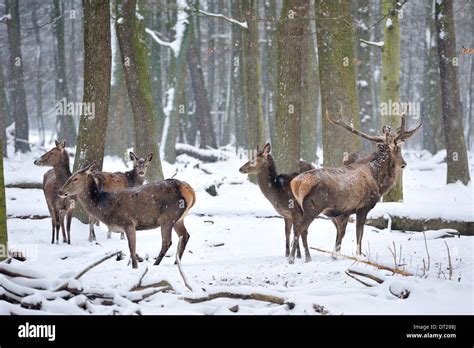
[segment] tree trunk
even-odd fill
[[[276,33],[277,13],[277,5],[276,1],[265,1],[265,17],[269,21],[265,22],[266,46],[266,81],[264,90],[266,94],[265,99],[266,110],[270,139],[272,143],[276,143],[276,121],[277,99],[277,77],[278,73],[277,60],[278,49]]]
[[[98,2],[91,0],[83,0],[84,24],[84,78],[83,83],[84,87],[83,102],[86,105],[94,106],[94,114],[87,113],[87,108],[83,108],[80,120],[76,154],[74,164],[74,170],[77,170],[84,161],[96,161],[99,169],[102,168],[109,102],[110,88],[111,65],[110,18],[109,1],[104,1]]]
[[[200,147],[204,149],[209,146],[215,148],[217,147],[210,111],[210,107],[202,69],[199,63],[199,58],[195,38],[193,25],[191,20],[189,27],[189,33],[190,41],[187,56],[187,62],[192,84],[195,102],[195,117],[198,117],[198,125],[201,138]]]
[[[151,162],[147,174],[149,181],[163,180],[163,175],[159,153],[156,118],[153,112],[151,85],[149,77],[150,68],[145,37],[144,19],[138,19],[136,14],[137,4],[136,0],[123,0],[118,2],[117,12],[116,29],[122,60],[126,84],[131,105],[134,117],[134,151],[137,156],[144,157],[150,153],[154,153],[154,158]]]
[[[32,24],[34,28],[34,33],[35,41],[37,48],[37,60],[36,83],[36,110],[37,124],[40,141],[40,145],[43,146],[45,142],[45,134],[43,112],[43,95],[42,91],[43,83],[43,74],[42,70],[43,66],[42,57],[43,59],[42,45],[38,24],[37,15],[36,11],[38,10],[34,4],[32,14]]]
[[[232,59],[231,63],[232,69],[232,89],[234,108],[235,134],[236,140],[236,150],[246,145],[246,127],[245,116],[246,118],[245,104],[243,88],[243,58],[242,54],[243,48],[243,31],[234,24],[232,27]],[[242,13],[239,2],[233,0],[232,5],[232,17],[240,21],[242,20]]]
[[[323,142],[324,167],[340,167],[345,156],[361,147],[360,137],[348,135],[346,131],[329,123],[324,116],[327,110],[334,118],[338,115],[342,106],[344,119],[356,128],[360,127],[356,86],[356,78],[353,60],[353,31],[350,19],[350,3],[346,1],[317,0],[315,4],[319,71],[321,90],[321,99]],[[336,21],[332,18],[341,18]]]
[[[56,97],[58,102],[64,101],[69,102],[69,94],[67,82],[68,81],[66,73],[65,58],[64,27],[64,15],[65,15],[63,6],[64,4],[62,0],[53,0],[53,15],[54,21],[53,28],[54,38],[53,43],[57,53],[56,78],[55,82],[56,92]],[[67,146],[74,146],[76,141],[76,134],[73,117],[66,109],[64,113],[57,115],[58,131],[58,138],[66,140]]]
[[[5,0],[5,13],[9,14],[10,18],[7,22],[7,27],[8,41],[10,56],[9,62],[12,79],[11,83],[12,87],[12,101],[15,120],[15,151],[26,152],[30,151],[30,147],[28,143],[29,137],[29,124],[26,101],[24,83],[23,61],[21,49],[20,19],[18,7],[18,0]],[[23,141],[18,141],[18,139]]]
[[[357,14],[360,25],[358,25],[355,40],[358,67],[357,70],[357,84],[358,88],[359,112],[361,128],[366,134],[378,134],[378,129],[374,115],[374,106],[372,101],[373,75],[371,60],[372,51],[378,49],[363,43],[358,40],[363,39],[370,41],[370,31],[367,29],[371,22],[370,11],[370,4],[369,0],[363,0],[354,4],[358,7]],[[365,151],[372,151],[372,145],[368,142],[363,142],[363,147]]]
[[[4,179],[3,160],[3,156],[0,156],[0,261],[4,260],[8,255],[8,243],[7,222],[6,205],[5,190]],[[0,142],[0,148],[2,148],[2,144]]]
[[[384,21],[384,45],[382,53],[381,110],[387,110],[387,114],[381,114],[382,125],[389,125],[395,128],[399,126],[400,122],[400,116],[398,112],[395,112],[388,106],[400,103],[399,93],[400,87],[400,38],[399,7],[400,3],[396,0],[392,0],[383,2],[382,11],[382,15],[387,17]],[[403,192],[402,175],[399,174],[396,183],[392,189],[384,195],[383,200],[386,202],[396,202],[403,201]]]
[[[263,145],[265,141],[264,121],[261,91],[261,74],[259,52],[259,37],[257,15],[258,1],[254,0],[241,0],[242,9],[248,28],[243,34],[243,48],[242,52],[243,62],[243,93],[246,106],[247,149],[251,158],[255,151],[257,144]],[[251,174],[250,179],[256,182],[256,178]]]
[[[2,147],[2,157],[8,157],[7,146],[6,124],[8,109],[7,111],[6,103],[5,86],[3,78],[3,70],[0,66],[0,143]]]
[[[307,29],[310,31],[305,33],[303,37],[304,43],[303,49],[302,72],[301,103],[302,101],[301,112],[301,159],[314,163],[318,160],[316,154],[317,142],[317,115],[319,96],[318,66],[315,45],[314,35],[311,35],[312,28],[310,19],[307,19]]]
[[[282,173],[293,173],[299,171],[300,149],[300,123],[302,108],[302,75],[310,72],[301,70],[308,65],[303,62],[308,59],[308,43],[307,38],[309,30],[309,23],[305,19],[309,11],[310,4],[308,0],[284,0],[277,29],[277,35],[278,51],[277,55],[278,77],[276,124],[276,141],[274,145],[274,155],[277,167]]]
[[[429,151],[434,155],[439,151],[444,148],[443,129],[440,125],[442,122],[441,112],[442,108],[441,101],[441,92],[439,68],[439,63],[435,22],[434,5],[435,0],[426,2],[425,8],[427,12],[426,23],[425,55],[424,60],[423,91],[422,107],[423,135],[423,148]]]
[[[436,26],[438,38],[438,47],[441,82],[442,108],[444,130],[447,153],[447,183],[454,183],[460,181],[467,186],[470,179],[466,146],[464,136],[462,114],[458,76],[458,63],[454,25],[453,10],[453,0],[437,0],[435,6],[435,10]]]

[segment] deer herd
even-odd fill
[[[334,252],[339,252],[350,215],[356,214],[356,254],[361,255],[363,229],[368,213],[394,184],[398,175],[406,165],[401,153],[401,145],[420,128],[421,124],[411,130],[405,130],[405,115],[401,115],[401,127],[394,129],[384,125],[381,136],[362,133],[342,120],[342,110],[337,119],[332,118],[326,110],[326,116],[329,122],[376,144],[374,153],[356,152],[347,156],[341,167],[316,169],[311,163],[300,161],[299,171],[291,174],[278,174],[276,169],[269,142],[260,150],[257,145],[257,155],[238,170],[244,174],[255,174],[259,188],[285,222],[286,256],[291,264],[296,257],[301,258],[299,240],[301,236],[306,262],[311,261],[307,238],[309,226],[321,213],[330,218],[337,230]],[[162,246],[154,264],[159,265],[171,245],[172,229],[180,238],[177,254],[181,259],[190,236],[184,224],[185,217],[196,201],[195,192],[188,183],[175,179],[167,179],[162,181],[144,184],[148,165],[154,155],[150,154],[145,158],[139,158],[131,151],[129,155],[133,163],[133,169],[126,172],[106,172],[99,170],[95,162],[84,163],[75,173],[71,173],[65,141],[56,141],[56,146],[35,161],[34,165],[53,167],[44,174],[43,189],[52,222],[52,243],[58,243],[61,228],[64,243],[71,243],[70,231],[73,211],[78,201],[89,216],[89,242],[95,241],[94,225],[98,220],[108,227],[108,239],[113,231],[127,237],[133,268],[138,268],[138,258],[136,252],[136,231],[161,228]],[[293,240],[291,244],[291,232],[293,228]]]

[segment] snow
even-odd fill
[[[393,27],[393,22],[391,18],[387,18],[386,23],[386,28],[390,28],[389,29]]]
[[[227,16],[220,14],[212,13],[205,11],[199,9],[198,12],[207,16],[219,18],[222,18],[229,22],[237,25],[244,29],[248,29],[248,26],[246,22],[244,21],[242,22]]]
[[[395,276],[360,263],[311,250],[313,262],[305,263],[298,258],[292,266],[284,256],[284,223],[261,193],[258,187],[248,181],[237,169],[248,160],[242,152],[237,152],[231,146],[218,150],[198,150],[219,156],[222,160],[214,163],[205,163],[185,155],[178,156],[176,165],[163,163],[164,177],[170,177],[178,170],[176,178],[187,182],[195,189],[197,201],[184,221],[191,236],[182,260],[184,270],[195,292],[190,292],[185,286],[174,261],[178,239],[173,234],[173,243],[167,255],[159,266],[153,266],[153,257],[157,255],[161,246],[161,235],[159,229],[137,232],[137,252],[144,260],[135,271],[130,265],[127,242],[117,234],[106,240],[107,228],[103,225],[96,227],[97,243],[88,243],[88,226],[73,218],[70,244],[51,244],[51,222],[49,218],[36,220],[12,218],[8,219],[9,243],[13,246],[33,245],[36,255],[23,262],[12,260],[11,265],[0,265],[41,279],[25,280],[16,287],[22,292],[26,286],[49,284],[53,287],[66,282],[72,287],[109,294],[115,299],[115,306],[103,306],[88,301],[86,307],[95,314],[131,314],[139,310],[141,314],[186,314],[207,315],[216,314],[235,315],[228,309],[238,303],[238,314],[316,314],[313,304],[322,306],[332,314],[474,314],[472,303],[473,283],[473,237],[461,236],[442,238],[451,230],[425,231],[432,267],[423,275],[423,260],[427,260],[424,236],[419,232],[388,230],[365,226],[362,250],[369,260],[394,267],[393,257],[389,249],[395,244],[402,269],[417,275],[413,277]],[[466,187],[460,184],[445,185],[446,167],[444,151],[433,156],[426,152],[407,150],[403,154],[408,165],[404,172],[405,203],[378,203],[372,214],[404,214],[415,217],[438,217],[473,221],[472,183]],[[26,300],[33,303],[43,301],[42,311],[32,311],[0,301],[0,314],[86,314],[77,304],[87,303],[82,295],[66,300],[61,299],[47,300],[34,293]],[[49,214],[41,190],[7,188],[7,211],[12,215]],[[13,156],[5,160],[5,177],[7,182],[41,182],[45,168],[33,166],[33,160],[42,153],[35,148],[32,153],[17,159]],[[222,291],[244,294],[259,293],[281,297],[296,304],[294,308],[260,301],[223,298],[194,304],[184,301],[182,297],[197,297]],[[332,222],[317,218],[309,228],[308,242],[310,246],[332,250],[336,233]],[[147,266],[148,270],[142,282],[144,286],[166,279],[176,292],[157,293],[136,304],[128,291],[139,279]],[[346,269],[362,271],[384,279],[384,283],[368,288],[346,275]],[[125,255],[121,261],[111,258],[87,273],[77,281],[70,280],[80,271],[106,254],[120,249]],[[356,246],[355,223],[349,223],[341,251],[345,255],[354,255]],[[111,171],[128,169],[119,158],[105,157],[104,168]],[[448,257],[445,242],[449,245],[453,270],[452,280],[448,280]],[[214,197],[204,191],[212,183],[216,184],[218,195]],[[410,291],[409,298],[402,300],[393,295],[404,290]],[[469,154],[473,174],[473,154]]]
[[[443,29],[441,32],[440,30],[439,36],[441,39],[445,39],[446,35],[447,35],[445,31]]]

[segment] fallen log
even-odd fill
[[[20,182],[18,183],[13,183],[7,184],[6,183],[5,188],[10,188],[29,189],[42,189],[43,187],[42,183],[32,182]]]
[[[260,294],[260,293],[243,294],[227,292],[217,292],[203,297],[195,298],[191,297],[187,297],[181,298],[185,301],[192,304],[205,302],[219,298],[241,299],[244,300],[254,300],[272,303],[280,305],[287,305],[289,309],[293,309],[296,305],[292,302],[287,302],[283,298],[271,295]]]
[[[339,256],[354,261],[372,266],[378,269],[387,270],[392,272],[396,274],[399,274],[405,276],[413,276],[413,274],[399,269],[398,268],[394,268],[383,265],[378,264],[372,261],[368,261],[359,259],[359,258],[342,254],[338,252],[328,251],[320,248],[314,247],[309,247],[314,250],[315,250],[335,256]]]
[[[460,235],[474,236],[474,221],[460,221],[448,220],[440,218],[430,219],[415,219],[401,216],[391,215],[391,227],[393,230],[408,231],[423,232],[421,231],[432,230],[446,229],[448,228],[457,230]],[[378,217],[376,218],[371,218],[366,220],[366,224],[380,229],[384,229],[388,227],[388,223],[384,217]]]
[[[211,163],[216,162],[220,159],[212,152],[215,152],[215,150],[198,149],[189,145],[181,144],[176,144],[175,150],[176,152],[176,156],[180,155],[185,154],[189,156],[200,160],[204,162],[208,162]]]

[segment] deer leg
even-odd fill
[[[174,229],[178,235],[179,237],[183,237],[183,242],[181,243],[181,247],[177,252],[179,253],[179,257],[181,260],[184,253],[185,248],[190,237],[190,236],[185,227],[184,222],[185,221],[180,220],[175,224]],[[175,263],[176,265],[176,260]]]
[[[62,234],[63,238],[63,243],[67,243],[66,231],[65,226],[65,219],[66,211],[64,210],[60,210],[59,215],[59,220]]]
[[[71,224],[73,212],[73,209],[69,209],[67,212],[66,219],[67,219],[66,223],[67,235],[68,244],[71,244],[71,235],[70,237]]]
[[[350,215],[342,215],[332,219],[333,222],[336,227],[337,231],[336,241],[335,243],[334,252],[340,252],[342,240],[345,234],[348,221]]]
[[[56,237],[56,241],[55,239],[56,244],[59,244],[59,238],[60,222],[59,215],[61,214],[58,212],[56,212],[55,217],[55,221]]]
[[[299,246],[299,236],[303,235],[304,231],[307,231],[310,225],[316,216],[319,215],[320,211],[317,211],[317,214],[311,213],[312,214],[305,213],[298,223],[297,222],[294,226],[294,238],[290,256],[289,259],[289,263],[293,265],[295,257],[297,247]],[[309,255],[309,251],[308,249],[308,253]],[[306,244],[307,246],[307,241]]]
[[[132,262],[132,268],[136,269],[137,267],[138,269],[138,260],[136,252],[136,231],[134,227],[130,226],[125,228],[125,232],[127,236],[130,253],[131,258]]]
[[[308,231],[307,229],[302,232],[302,237],[303,245],[305,249],[305,261],[306,263],[312,261],[309,249],[307,239]]]
[[[284,218],[285,226],[286,248],[285,256],[288,257],[289,257],[290,253],[290,239],[292,223],[292,220],[287,218]]]
[[[296,245],[296,257],[299,259],[301,259],[301,254],[299,241],[298,239],[298,243]],[[296,237],[296,227],[294,222],[293,225],[293,233]],[[290,227],[291,229],[291,226]]]
[[[358,256],[362,255],[361,249],[364,225],[365,225],[366,219],[368,212],[366,211],[360,211],[362,212],[357,212],[356,219],[356,234],[357,244],[356,255]]]
[[[168,225],[161,227],[162,239],[162,247],[158,256],[155,261],[154,265],[159,265],[169,248],[172,244],[171,238],[172,228],[174,226]]]
[[[96,239],[95,233],[94,231],[94,227],[95,219],[91,216],[89,216],[89,236],[88,241],[91,242],[95,241]]]

